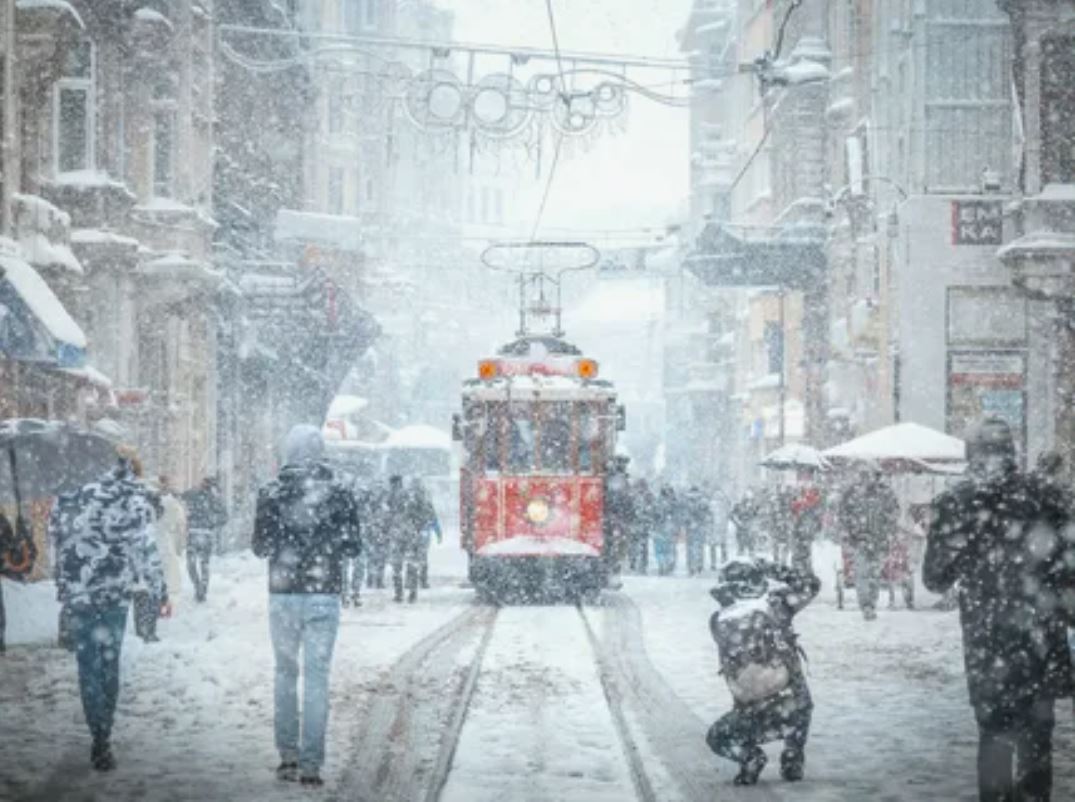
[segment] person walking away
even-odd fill
[[[633,572],[644,575],[648,572],[650,539],[656,530],[658,521],[657,500],[645,479],[639,479],[634,485],[633,514],[630,530],[629,567]]]
[[[813,544],[822,530],[823,520],[823,506],[821,493],[818,487],[805,477],[803,483],[790,501],[790,509],[792,522],[791,551],[791,566],[800,572],[813,573],[812,552]]]
[[[443,535],[436,512],[426,488],[419,477],[414,477],[411,482],[411,487],[414,522],[419,528],[420,541],[418,555],[418,584],[421,589],[429,589],[429,553],[432,537],[436,537],[438,544],[442,543]]]
[[[736,535],[737,555],[742,556],[754,556],[757,546],[757,521],[760,510],[753,490],[748,488],[732,509],[729,516],[736,529]]]
[[[697,576],[704,570],[705,546],[713,526],[712,512],[706,497],[698,486],[692,486],[688,491],[685,498],[684,524],[686,539],[688,576]]]
[[[729,560],[727,534],[729,518],[729,500],[719,489],[711,495],[710,507],[713,523],[707,541],[710,570],[717,571],[720,566]]]
[[[358,555],[341,557],[341,592],[340,596],[341,606],[345,608],[352,605],[357,607],[361,606],[361,587],[365,579],[365,574],[368,561],[364,548]],[[352,495],[359,519],[367,524],[371,521],[371,488],[363,488],[356,479],[346,484]]]
[[[157,492],[151,495],[157,517],[153,531],[174,616],[176,604],[182,585],[181,556],[186,549],[187,535],[186,512],[184,506],[174,494],[168,477],[161,475],[158,479]],[[132,597],[136,634],[147,642],[158,642],[157,625],[161,600],[154,597],[147,586],[141,586]]]
[[[623,456],[617,456],[605,481],[603,526],[604,544],[604,556],[609,587],[616,590],[623,586],[620,576],[629,537],[634,525],[635,509],[627,470],[628,458]]]
[[[661,488],[658,501],[658,519],[654,537],[654,551],[659,576],[668,576],[674,572],[676,563],[676,549],[682,515],[674,490],[670,485],[666,485]]]
[[[385,510],[389,540],[389,560],[391,565],[394,596],[394,601],[399,602],[403,601],[405,583],[408,594],[408,603],[417,601],[418,569],[421,535],[412,496],[404,487],[402,475],[391,475],[389,481],[389,487],[385,502]]]
[[[789,560],[792,535],[791,504],[791,496],[789,490],[781,486],[775,485],[765,489],[762,494],[759,516],[761,524],[768,536],[769,543],[772,549],[772,560],[780,565],[788,564]]]
[[[739,770],[733,781],[737,785],[755,785],[767,761],[761,744],[782,739],[781,776],[787,781],[799,781],[804,777],[805,751],[812,715],[813,705],[801,663],[801,653],[791,621],[819,593],[820,581],[812,574],[762,560],[752,561],[738,558],[721,567],[718,584],[710,593],[721,607],[710,618],[710,632],[718,648],[721,670],[733,697],[733,709],[715,722],[707,732],[706,741],[713,753],[739,764]]]
[[[80,692],[85,717],[92,739],[91,762],[94,769],[107,772],[116,766],[110,743],[119,691],[120,657],[132,591],[141,582],[161,604],[160,614],[167,617],[171,612],[158,549],[153,532],[155,513],[150,492],[140,479],[141,467],[133,448],[120,447],[116,466],[98,480],[68,495],[63,506],[57,505],[50,516],[49,533],[56,547],[55,575],[58,599],[70,610],[71,637],[75,645]]]
[[[979,797],[984,802],[1007,800],[1049,801],[1052,783],[1052,739],[1055,699],[1072,696],[1075,686],[1066,628],[1072,621],[1070,590],[1075,584],[1075,541],[1071,534],[1071,498],[1064,490],[1018,470],[1010,426],[1000,418],[987,417],[966,435],[967,478],[934,500],[922,576],[927,589],[941,594],[957,583],[967,684],[979,731],[978,768]]]
[[[880,569],[891,539],[895,534],[899,512],[899,504],[896,496],[876,466],[870,466],[844,490],[840,500],[839,515],[847,546],[852,550],[854,557],[853,566],[856,594],[859,606],[865,620],[876,619],[876,609],[880,591]]]
[[[368,535],[365,541],[367,545],[367,586],[371,588],[383,589],[385,585],[385,573],[390,547],[391,516],[388,507],[388,488],[382,483],[378,483],[370,490]]]
[[[361,552],[360,523],[353,496],[323,460],[324,443],[319,427],[298,424],[289,431],[284,448],[284,463],[276,479],[261,489],[257,500],[252,548],[255,555],[268,561],[270,633],[275,657],[274,714],[275,744],[281,758],[276,777],[287,782],[298,779],[305,786],[322,786],[321,771],[325,754],[325,736],[329,712],[329,678],[331,661],[339,623],[343,560]],[[302,655],[302,680],[301,717],[299,695],[300,651]]]
[[[228,520],[226,507],[219,493],[217,481],[211,477],[206,477],[199,488],[183,494],[188,516],[189,538],[187,552],[187,566],[195,591],[196,602],[206,602],[209,583],[209,565],[214,546],[219,540],[219,532]]]

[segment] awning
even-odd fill
[[[83,367],[85,360],[86,336],[38,272],[20,257],[0,250],[0,351],[12,358],[39,361],[52,362],[61,367]]]

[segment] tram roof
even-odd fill
[[[556,355],[571,356],[582,356],[582,351],[572,344],[558,337],[551,335],[528,335],[519,338],[501,347],[497,353],[502,356],[527,357],[536,357]]]

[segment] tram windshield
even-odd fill
[[[466,440],[470,463],[487,473],[532,474],[563,474],[599,472],[604,463],[605,444],[602,405],[591,402],[488,402],[471,406],[467,409],[468,433]]]

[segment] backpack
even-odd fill
[[[721,670],[736,701],[742,704],[754,703],[776,696],[789,687],[792,678],[790,657],[795,656],[795,646],[773,607],[771,597],[767,594],[761,597],[741,599],[714,614],[711,624],[711,630],[719,652]]]

